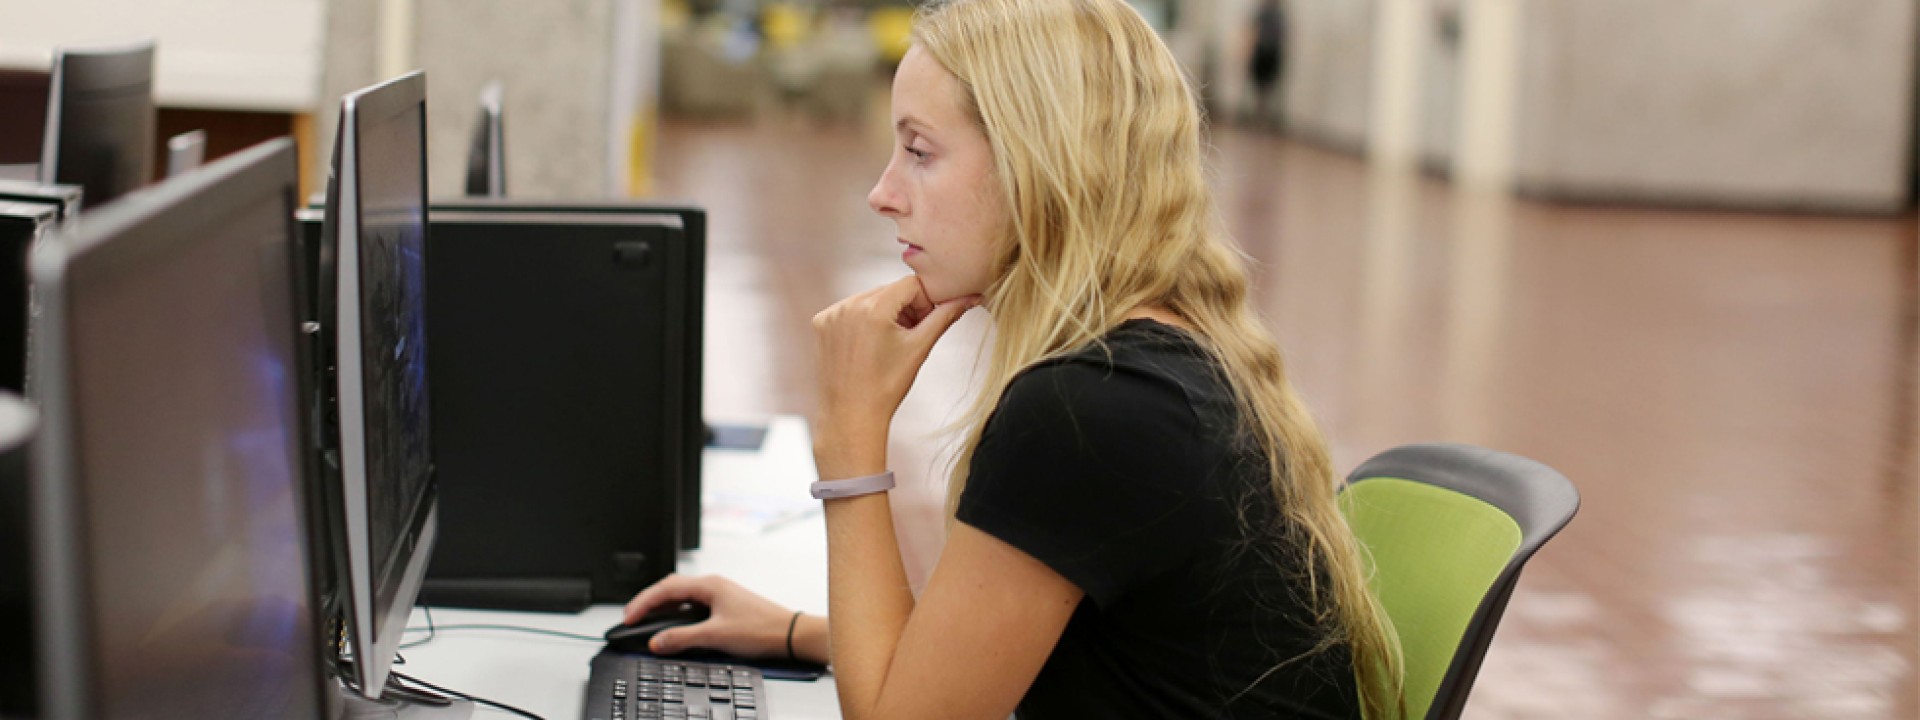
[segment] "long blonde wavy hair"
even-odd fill
[[[1137,12],[1120,0],[942,0],[923,7],[912,31],[915,43],[962,83],[971,109],[989,141],[1010,224],[997,259],[1000,272],[982,298],[993,319],[995,335],[982,391],[959,426],[966,429],[947,493],[950,510],[965,486],[967,467],[989,416],[1013,377],[1036,363],[1096,344],[1136,309],[1162,306],[1186,320],[1226,372],[1253,442],[1265,453],[1280,514],[1278,534],[1300,554],[1307,593],[1327,634],[1320,649],[1345,641],[1354,660],[1363,710],[1374,720],[1403,716],[1401,660],[1397,637],[1368,587],[1366,563],[1336,503],[1337,481],[1324,438],[1287,380],[1279,348],[1251,307],[1244,259],[1222,231],[1208,187],[1197,98],[1170,51]]]

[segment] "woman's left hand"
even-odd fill
[[[965,296],[936,304],[927,296],[917,276],[908,276],[893,283],[844,299],[814,316],[821,411],[816,423],[817,440],[841,440],[884,441],[889,423],[937,340],[966,312],[979,303],[979,296]]]

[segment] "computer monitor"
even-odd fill
[[[145,41],[121,47],[56,50],[40,169],[41,182],[81,185],[88,203],[96,207],[148,183],[153,176],[153,158],[157,119],[152,94],[154,42]]]
[[[175,177],[202,165],[205,153],[206,135],[203,130],[195,130],[174,136],[168,140],[167,147],[168,151],[166,177]]]
[[[426,273],[425,76],[418,72],[344,96],[327,211],[331,232],[330,273],[322,274],[320,318],[332,347],[334,410],[338,429],[323,436],[339,465],[335,550],[344,561],[343,610],[353,654],[354,683],[365,698],[379,698],[386,687],[393,659],[424,576],[437,531],[437,492],[433,473],[428,406],[425,287]]]
[[[297,158],[291,140],[268,142],[90,215],[83,228],[35,248],[30,267],[41,305],[34,319],[42,420],[32,470],[40,717],[52,720],[111,717],[322,717],[326,706],[312,601],[297,405],[291,242]]]
[[[479,111],[475,124],[469,150],[466,180],[466,195],[474,197],[506,197],[503,115],[503,88],[497,80],[484,87],[479,96]]]
[[[18,395],[0,392],[0,718],[38,718],[32,600],[32,568],[28,543],[29,511],[27,461],[28,447],[38,427],[37,413]]]

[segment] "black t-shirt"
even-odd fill
[[[1068,718],[1360,718],[1350,655],[1344,642],[1313,653],[1328,632],[1314,623],[1304,597],[1306,584],[1296,553],[1270,528],[1277,506],[1269,488],[1264,458],[1244,437],[1241,417],[1219,365],[1182,329],[1135,319],[1109,333],[1104,343],[1027,369],[1008,386],[975,451],[957,511],[958,519],[1026,552],[1080,587],[1086,594],[1017,711],[1021,720]]]

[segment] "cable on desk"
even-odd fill
[[[397,677],[404,681],[432,691],[466,700],[477,704],[486,705],[510,713],[534,720],[545,720],[542,717],[513,706],[467,694],[435,685],[399,672],[393,672],[392,675]]]
[[[434,623],[430,606],[422,606],[428,624],[425,628],[415,627],[406,628],[405,632],[427,632],[427,637],[405,643],[398,647],[405,649],[422,645],[434,639],[438,630],[454,631],[459,630],[489,630],[515,632],[555,637],[599,644],[606,642],[604,637],[593,636],[532,627],[496,624],[457,624],[438,626]]]
[[[403,643],[396,649],[405,649],[422,645],[434,639],[435,635],[435,626],[432,618],[431,607],[423,605],[422,608],[427,620],[426,637],[415,641]],[[416,631],[420,628],[404,628],[403,633]]]

